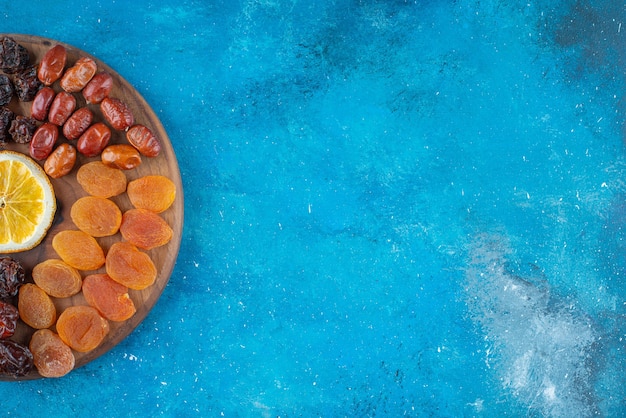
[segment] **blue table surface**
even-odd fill
[[[1,32],[31,34],[67,42],[103,60],[137,88],[161,119],[176,152],[184,187],[185,217],[180,253],[171,279],[155,307],[134,332],[108,353],[65,377],[24,382],[0,382],[1,416],[219,416],[285,417],[386,416],[452,417],[539,416],[626,416],[624,343],[626,306],[624,115],[625,111],[626,11],[619,2],[604,0],[474,1],[340,0],[118,1],[3,2]]]

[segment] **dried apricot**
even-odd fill
[[[35,284],[27,283],[20,287],[18,297],[18,309],[21,320],[33,328],[38,329],[50,328],[54,323],[56,319],[56,309],[53,302],[45,291]]]
[[[104,253],[95,238],[84,232],[79,230],[65,230],[57,233],[52,240],[52,245],[54,249],[64,262],[79,270],[95,270],[104,265],[105,261]]]
[[[122,212],[114,202],[105,198],[93,196],[86,196],[75,201],[71,208],[70,213],[71,218],[75,225],[81,230],[94,237],[101,237],[114,235],[119,229],[122,219]]]
[[[75,363],[75,357],[70,347],[64,343],[58,335],[49,329],[40,329],[33,334],[30,341],[29,348],[33,356],[34,364],[40,375],[44,377],[61,377],[73,370]]]
[[[81,166],[77,172],[77,181],[86,192],[91,195],[106,198],[116,196],[122,193],[126,190],[127,182],[126,176],[123,171],[118,169],[107,166],[100,161],[92,161]]]
[[[150,175],[141,177],[128,183],[127,192],[129,198],[134,207],[146,209],[158,213],[162,212],[169,208],[174,202],[176,195],[176,185],[168,178],[161,175]]]
[[[104,318],[113,321],[124,321],[130,318],[136,311],[135,305],[129,295],[127,287],[113,280],[106,274],[94,274],[85,277],[82,288],[83,294],[88,304],[97,309]]]
[[[149,250],[166,244],[171,240],[173,233],[172,229],[165,220],[155,213],[145,209],[130,209],[123,214],[120,229],[123,238],[141,249]]]
[[[76,351],[81,352],[87,352],[92,350],[99,346],[109,332],[109,324],[107,320],[100,315],[96,309],[90,306],[82,305],[70,306],[62,312],[57,321],[56,327],[58,334],[62,341]]]
[[[139,250],[135,245],[125,241],[114,243],[110,248],[107,255],[105,264],[107,274],[115,281],[131,289],[140,290],[144,289],[151,285],[155,282],[157,274],[156,268],[149,255]]]
[[[49,295],[54,297],[61,298],[69,297],[75,295],[81,290],[82,282],[81,276],[77,269],[58,259],[48,259],[34,266],[32,273],[33,281]]]

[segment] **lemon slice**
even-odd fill
[[[21,153],[5,150],[0,152],[0,254],[24,251],[31,249],[40,243],[52,224],[56,208],[56,201],[53,187],[43,169],[31,158]]]

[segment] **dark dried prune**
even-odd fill
[[[30,142],[36,129],[37,129],[37,124],[35,119],[31,117],[24,116],[18,115],[13,120],[9,129],[9,132],[14,141],[18,143],[26,143]]]
[[[19,317],[19,311],[14,305],[0,301],[0,339],[8,338],[12,336],[16,329],[17,324]]]
[[[14,88],[12,82],[8,76],[4,74],[0,74],[0,106],[4,106],[8,104],[11,100],[13,96],[14,92]]]
[[[19,261],[9,257],[0,258],[0,299],[8,299],[17,295],[19,288],[25,281],[25,271]]]
[[[0,144],[7,143],[10,137],[9,130],[11,126],[11,123],[15,117],[15,113],[8,108],[3,105],[0,109]]]
[[[43,83],[37,77],[37,66],[30,66],[18,72],[15,76],[14,83],[15,91],[20,101],[24,102],[28,102],[33,100],[37,92],[43,87]]]
[[[21,45],[18,44],[12,37],[4,36],[0,41],[0,69],[6,73],[11,74],[18,72],[28,66],[29,60],[29,54],[27,49]]]
[[[6,375],[14,377],[19,377],[27,375],[33,368],[34,363],[33,356],[29,349],[25,346],[14,341],[8,340],[0,340],[0,374]]]

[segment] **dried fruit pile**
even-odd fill
[[[126,321],[135,314],[136,308],[129,291],[145,289],[155,283],[158,271],[148,251],[171,242],[173,230],[160,214],[171,207],[176,197],[176,185],[163,175],[145,175],[129,182],[125,172],[140,166],[143,157],[152,158],[159,156],[161,148],[159,140],[147,126],[136,123],[131,110],[123,101],[110,96],[114,79],[105,71],[99,71],[95,61],[88,57],[81,57],[68,66],[66,49],[61,44],[50,48],[37,65],[30,64],[28,50],[6,35],[0,41],[0,89],[0,145],[11,140],[21,144],[28,144],[30,157],[41,162],[47,175],[55,179],[74,173],[85,194],[73,203],[70,214],[75,229],[59,231],[52,238],[52,246],[58,257],[43,260],[32,269],[32,284],[17,258],[0,257],[0,375],[19,377],[26,375],[34,368],[44,377],[61,377],[75,367],[75,352],[88,352],[98,347],[108,335],[111,321]],[[11,339],[20,320],[34,330],[28,348]],[[82,293],[86,304],[70,306],[58,313],[54,301]],[[21,102],[31,102],[30,115],[16,115],[7,106],[15,94]],[[124,211],[111,199],[125,193],[133,208]],[[123,132],[128,143],[111,145],[112,130]],[[99,241],[103,237],[116,237],[116,241],[106,249]]]

